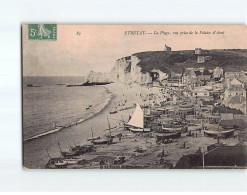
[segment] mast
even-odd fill
[[[219,125],[217,131],[218,129],[217,139],[219,145],[220,142],[220,138]]]
[[[73,141],[74,144],[77,148],[77,144],[76,146],[74,139]]]
[[[111,130],[110,123],[108,117],[107,115],[107,117],[108,125],[110,133],[110,139],[111,137]]]
[[[202,146],[202,154],[203,166],[203,170],[205,166],[205,154]]]
[[[62,155],[62,151],[60,146],[60,142],[58,140],[58,146],[61,153]]]
[[[50,160],[51,160],[51,155],[50,157],[47,147],[46,149],[47,153]]]
[[[143,108],[144,112],[144,117],[145,115],[145,107],[146,107],[144,102],[144,110]]]
[[[69,140],[68,142],[69,146],[72,151],[72,145],[71,147]]]
[[[93,139],[93,133],[92,124],[91,126],[92,136],[92,141]]]
[[[125,124],[122,114],[121,116],[122,120],[124,124]]]

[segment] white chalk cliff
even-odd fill
[[[87,77],[87,81],[92,82],[120,82],[129,84],[130,83],[134,83],[145,84],[152,83],[153,80],[152,73],[157,72],[160,76],[158,77],[164,79],[168,77],[168,75],[159,70],[153,69],[154,70],[148,72],[144,72],[142,71],[142,67],[138,64],[140,60],[137,56],[133,55],[130,56],[121,58],[121,59],[116,60],[115,65],[110,72],[111,73],[105,73],[95,72],[91,71],[88,75]]]

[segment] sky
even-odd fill
[[[139,52],[150,51],[163,51],[165,44],[171,47],[173,51],[182,50],[189,50],[197,48],[208,49],[246,49],[247,45],[246,40],[247,31],[246,26],[240,25],[76,25],[62,24],[57,26],[57,41],[37,40],[27,40],[27,26],[23,24],[22,43],[23,65],[23,76],[85,76],[91,71],[108,72],[113,68],[117,59]],[[126,35],[126,31],[145,31],[146,35]],[[211,34],[200,33],[200,31],[205,32],[210,32]],[[224,34],[217,34],[218,31]],[[173,34],[173,32],[178,32],[178,34]]]

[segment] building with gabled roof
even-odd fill
[[[225,94],[224,101],[223,103],[227,106],[231,108],[234,108],[240,110],[242,113],[247,114],[246,105],[246,90],[244,86],[241,82],[236,79],[234,79],[229,83],[228,84],[226,91],[225,89]]]

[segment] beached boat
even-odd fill
[[[68,164],[68,163],[62,160],[61,161],[55,162],[54,165],[59,168],[65,168]]]
[[[83,159],[69,158],[67,159],[66,159],[61,160],[65,163],[67,163],[67,165],[72,165],[76,164],[81,160]]]
[[[60,142],[58,142],[58,146],[60,151],[62,155],[62,156],[66,157],[70,157],[75,156],[80,154],[79,151],[80,150],[76,150],[72,151],[72,149],[70,152],[66,152],[62,151],[60,144]]]
[[[162,126],[162,130],[166,133],[172,133],[180,131],[182,131],[183,126],[182,126],[178,124],[175,124],[172,123],[168,124],[163,124]]]
[[[129,130],[129,129],[131,126],[127,124],[124,124],[124,130]]]
[[[139,104],[137,102],[136,107],[136,108],[131,118],[128,123],[129,127],[129,130],[133,132],[150,132],[150,128],[144,128],[144,113]]]
[[[166,139],[173,139],[181,137],[181,131],[178,131],[178,132],[166,134],[159,135],[158,134],[156,138],[157,142],[162,141],[164,141]]]
[[[92,143],[96,145],[108,144],[112,144],[113,142],[113,136],[111,134],[111,129],[112,129],[110,125],[110,123],[108,118],[107,116],[108,125],[109,135],[104,138],[103,138],[96,140],[92,140]]]
[[[91,138],[87,138],[87,141],[91,141],[100,139],[100,136],[94,137],[92,126],[91,127],[92,137]]]
[[[101,138],[100,136],[96,136],[98,137],[87,138],[87,141],[97,140]]]
[[[135,132],[150,132],[151,131],[150,128],[129,128],[130,131]]]
[[[71,149],[71,153],[70,151],[71,154],[68,155],[68,154],[64,154],[64,151],[62,154],[63,156],[66,155],[68,156],[64,156],[67,157],[76,156],[80,155],[93,151],[94,149],[92,145],[84,145],[82,146],[77,146]]]
[[[227,137],[232,135],[234,133],[235,129],[231,129],[229,130],[204,130],[204,134],[209,135],[207,136],[218,137],[223,136]]]
[[[96,145],[110,144],[113,143],[113,138],[107,139],[106,137],[105,139],[93,140],[92,143]]]
[[[73,147],[70,146],[71,151],[76,151],[80,150],[81,146],[77,146]]]
[[[191,112],[194,110],[194,105],[193,104],[183,103],[179,105],[178,110],[181,112],[188,112],[186,113]]]
[[[61,154],[65,157],[71,157],[77,155],[77,151],[66,152],[62,152],[61,150]]]
[[[110,111],[110,114],[114,114],[118,112],[117,111]]]

